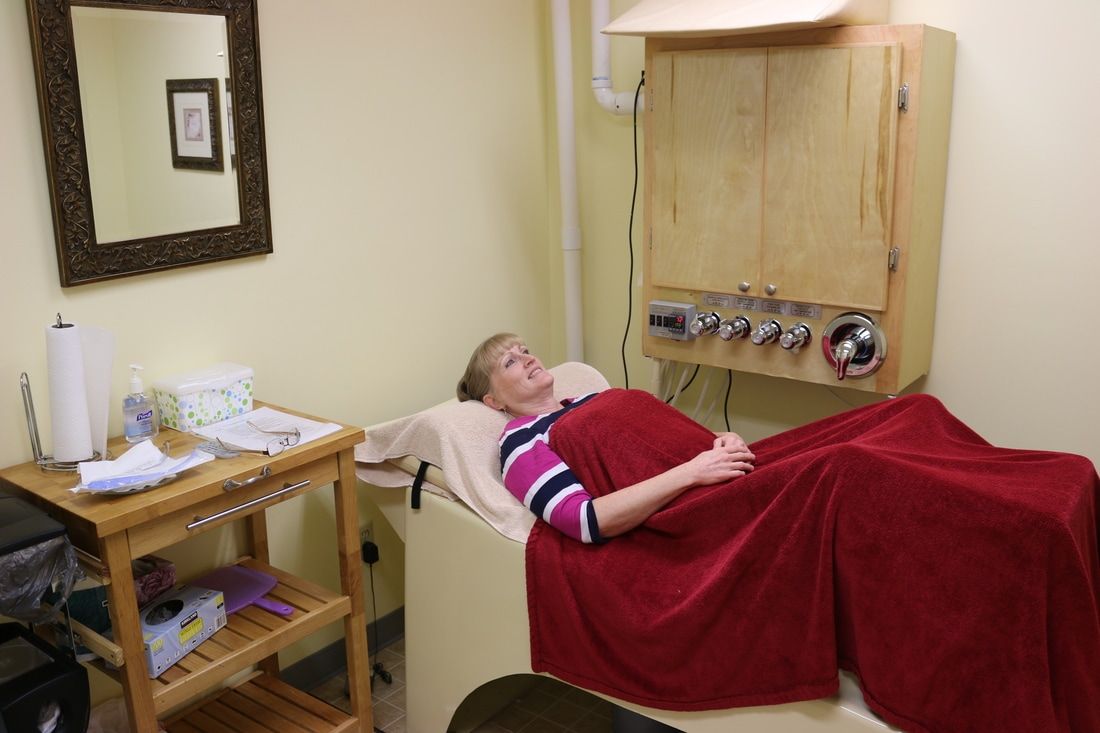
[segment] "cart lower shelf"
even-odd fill
[[[277,584],[266,596],[294,608],[290,616],[278,616],[256,606],[249,606],[228,616],[226,625],[158,677],[150,681],[156,713],[161,715],[219,687],[228,676],[245,669],[276,653],[280,649],[313,633],[325,625],[338,621],[350,613],[350,599],[320,586],[253,559],[243,559],[240,565],[276,576]],[[113,648],[121,659],[121,649],[101,636],[81,634],[82,640],[90,638]],[[97,659],[92,664],[105,673],[118,679],[119,673]]]
[[[200,703],[166,723],[168,733],[236,733],[287,732],[334,733],[359,730],[359,721],[336,708],[271,676],[260,674],[235,687],[229,688],[216,696]]]

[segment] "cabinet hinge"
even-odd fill
[[[906,82],[901,85],[898,92],[898,108],[904,112],[908,110],[909,94],[909,84]]]
[[[890,271],[897,271],[900,257],[900,250],[897,246],[890,249],[888,256],[888,267]]]

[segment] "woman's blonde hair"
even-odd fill
[[[524,341],[518,336],[511,333],[499,333],[482,342],[474,351],[463,375],[457,386],[457,397],[459,401],[482,400],[490,390],[490,376],[501,355],[508,349]]]

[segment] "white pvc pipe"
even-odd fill
[[[592,70],[592,90],[596,100],[604,110],[614,114],[623,115],[633,114],[635,105],[634,92],[623,92],[616,94],[613,90],[613,83],[611,73],[611,59],[610,38],[600,31],[610,23],[610,0],[591,0]],[[639,110],[643,108],[643,93],[638,93]]]
[[[561,244],[563,251],[563,264],[566,358],[570,361],[583,361],[583,337],[581,275],[581,231],[579,226],[572,72],[571,26],[569,0],[553,0],[551,5],[557,117],[559,177],[561,208]]]
[[[603,89],[608,89],[612,88],[610,53],[610,38],[599,31],[610,22],[610,0],[591,0],[592,63],[592,90]]]

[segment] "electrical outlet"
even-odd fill
[[[360,538],[360,545],[361,545],[368,541],[373,541],[374,534],[373,527],[373,520],[367,520],[360,528],[359,534]]]

